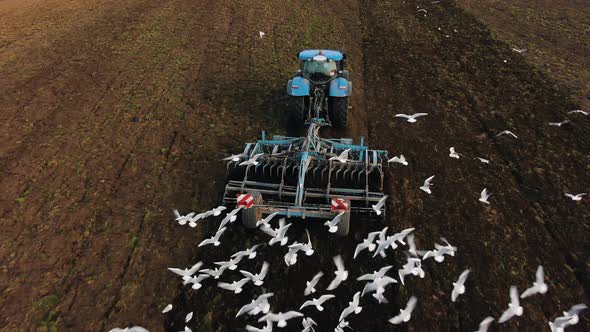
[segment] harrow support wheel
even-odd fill
[[[256,229],[256,224],[258,220],[262,219],[262,213],[258,207],[255,206],[260,205],[264,202],[262,196],[259,192],[247,192],[252,195],[253,201],[254,206],[250,208],[246,209],[242,209],[242,222],[245,227],[251,229]]]
[[[344,237],[348,235],[350,226],[350,209],[343,214],[342,219],[338,225],[338,230],[337,228],[336,234],[337,236]],[[350,208],[350,202],[351,201],[347,200],[347,204]]]
[[[348,110],[349,102],[348,97],[330,97],[329,101],[330,117],[332,124],[335,128],[346,128],[348,114]]]

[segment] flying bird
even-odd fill
[[[313,255],[314,251],[310,237],[308,230],[306,228],[307,239],[308,237],[308,242],[304,244],[300,243],[294,243],[290,245],[289,244],[289,248],[296,249],[304,252],[306,256],[310,256]]]
[[[453,283],[453,287],[452,294],[451,298],[452,302],[456,302],[458,296],[464,294],[466,290],[465,285],[464,285],[467,278],[471,270],[467,269],[462,272],[457,281]]]
[[[326,221],[324,224],[324,225],[328,227],[328,231],[331,233],[336,233],[338,229],[338,225],[342,220],[343,216],[346,211],[342,211],[331,220]]]
[[[269,242],[270,247],[276,243],[280,243],[280,247],[286,245],[288,241],[288,237],[286,235],[287,231],[292,224],[285,225],[285,219],[281,218],[279,221],[279,226],[277,229],[273,229],[270,227],[260,227],[259,229],[272,237]]]
[[[109,331],[110,332],[149,332],[148,330],[140,326],[135,326],[131,327],[127,327],[123,329],[119,328],[114,328]]]
[[[453,158],[458,159],[460,158],[460,154],[459,154],[456,152],[454,147],[450,147],[452,148],[449,148],[450,154],[449,152],[449,157]]]
[[[489,203],[488,199],[492,194],[488,192],[487,188],[485,188],[481,191],[479,201],[486,204],[490,204]]]
[[[487,164],[491,163],[490,162],[488,159],[480,158],[481,157],[477,157],[473,159],[477,159],[481,162]]]
[[[548,291],[548,287],[544,280],[544,271],[542,266],[538,266],[537,270],[536,271],[536,279],[533,283],[533,286],[525,290],[520,296],[520,298],[524,298],[537,294],[544,294]]]
[[[209,275],[215,279],[219,279],[220,277],[227,268],[227,267],[220,266],[219,268],[211,269],[207,269],[199,270],[199,272],[204,273]]]
[[[475,332],[487,332],[488,329],[491,324],[495,319],[493,317],[489,316],[485,318],[480,322],[478,330]]]
[[[168,304],[162,311],[162,313],[166,313],[172,310],[173,306],[172,304]]]
[[[575,195],[573,194],[565,193],[565,196],[570,198],[574,201],[581,201],[582,197],[586,195],[587,195],[587,193],[583,193],[575,194]]]
[[[528,51],[526,50],[528,49],[520,48],[512,48],[513,51],[520,54],[521,53]]]
[[[266,33],[261,31],[259,31],[259,37],[262,38],[266,35]]]
[[[508,305],[508,309],[504,311],[498,321],[499,323],[503,323],[509,320],[515,316],[521,316],[523,313],[523,308],[520,304],[519,300],[518,291],[515,286],[511,286],[510,291],[510,296],[511,300]]]
[[[415,307],[417,302],[417,298],[414,296],[412,296],[407,303],[406,307],[404,309],[400,309],[400,313],[396,316],[388,320],[392,324],[399,324],[407,322],[411,319],[411,314]]]
[[[578,113],[583,115],[585,116],[589,115],[589,113],[579,109],[577,110],[572,110],[567,113],[570,114],[574,114]]]
[[[279,213],[278,211],[269,215],[265,218],[257,221],[256,223],[256,227],[260,227],[260,225],[264,225],[266,227],[271,227],[270,225],[270,221]]]
[[[326,289],[330,291],[335,289],[339,286],[341,282],[347,280],[348,276],[348,272],[345,268],[341,255],[336,255],[338,256],[333,257],[334,264],[336,265],[337,269],[338,270],[334,271],[335,277]]]
[[[353,295],[353,300],[349,302],[348,306],[343,310],[339,318],[339,322],[342,322],[348,316],[353,313],[358,314],[362,311],[362,307],[359,305],[360,303],[361,292],[359,291]]]
[[[260,286],[264,283],[264,279],[266,276],[268,272],[269,268],[269,263],[265,261],[264,262],[260,272],[255,274],[252,273],[248,271],[242,270],[240,270],[240,273],[251,280],[256,286]]]
[[[298,255],[297,254],[297,253],[299,250],[295,248],[289,248],[288,252],[285,254],[284,259],[285,262],[287,266],[291,266],[295,264],[296,264]]]
[[[583,304],[579,304],[572,306],[567,312],[563,312],[564,314],[564,318],[568,319],[566,325],[576,325],[579,321],[579,313],[583,310],[588,309],[587,305]]]
[[[375,292],[378,294],[384,293],[386,286],[393,283],[397,283],[397,280],[391,277],[387,276],[382,276],[374,279],[366,283],[361,293],[361,297],[368,293]],[[384,302],[382,298],[376,298],[380,302]]]
[[[433,184],[432,185],[432,181],[435,176],[433,175],[425,180],[423,184],[420,188],[423,191],[429,194],[431,194],[431,192],[430,188]]]
[[[383,278],[389,270],[394,266],[391,265],[390,265],[382,267],[379,271],[373,271],[375,272],[369,274],[365,274],[357,278],[358,281],[368,280],[373,281],[379,278]]]
[[[388,195],[384,195],[378,202],[377,204],[372,205],[372,208],[378,216],[382,214],[382,213],[381,209],[383,208],[388,197]]]
[[[311,294],[316,292],[316,290],[315,288],[319,281],[322,277],[323,276],[323,272],[320,271],[313,277],[311,281],[307,281],[306,283],[306,287],[304,293],[305,296],[307,296]]]
[[[241,280],[232,282],[230,285],[230,283],[220,282],[218,283],[218,287],[224,289],[231,291],[232,291],[236,294],[238,294],[242,292],[242,287],[252,279],[249,278],[242,278]]]
[[[396,114],[395,117],[406,118],[408,123],[414,123],[418,121],[416,119],[419,117],[428,115],[428,113],[416,113],[412,115],[402,114]]]
[[[252,300],[249,304],[242,306],[236,315],[236,318],[244,314],[253,315],[257,315],[260,313],[264,313],[264,314],[268,313],[270,309],[270,305],[267,299],[275,295],[272,293],[265,293]]]
[[[289,311],[285,313],[280,312],[277,314],[270,312],[263,316],[257,321],[259,322],[266,321],[277,322],[277,327],[281,328],[285,327],[287,324],[287,320],[298,317],[302,317],[305,316],[301,313],[296,311]]]
[[[379,255],[383,258],[387,257],[385,250],[391,246],[391,239],[386,236],[386,233],[388,229],[388,227],[384,227],[379,233],[376,242],[376,249],[372,257],[374,258],[378,255]]]
[[[563,125],[571,122],[572,121],[565,119],[567,120],[564,120],[560,122],[548,122],[548,125],[553,126],[561,127]]]
[[[246,166],[253,165],[255,166],[259,164],[258,159],[264,155],[264,153],[260,153],[253,155],[251,158],[240,163],[239,166]]]
[[[176,218],[174,219],[181,225],[186,225],[186,224],[195,214],[196,213],[192,212],[186,215],[180,215],[178,211],[179,210],[174,209],[173,212]]]
[[[237,218],[237,213],[243,208],[241,207],[237,207],[237,208],[226,214],[226,215],[222,220],[219,226],[217,227],[220,229],[224,227],[228,223],[233,223]]]
[[[185,323],[187,323],[191,320],[193,316],[193,312],[189,312],[185,317]]]
[[[203,264],[200,260],[190,268],[189,269],[169,268],[168,269],[172,272],[182,277],[185,276],[191,276],[195,274],[200,268]]]
[[[237,269],[237,264],[241,261],[243,257],[241,256],[237,256],[233,258],[232,258],[228,261],[217,262],[213,263],[224,269],[228,268],[229,270],[233,270],[232,271]]]
[[[257,254],[256,250],[264,244],[257,244],[248,249],[240,251],[235,253],[230,257],[233,258],[238,256],[247,257],[249,258],[247,259],[254,259],[257,255]]]
[[[404,155],[400,155],[399,157],[395,156],[387,161],[389,162],[387,163],[399,163],[406,166],[408,165],[408,163],[405,158]]]
[[[303,330],[300,332],[315,332],[314,326],[317,326],[317,323],[310,317],[305,317],[307,318],[303,318],[302,323]]]
[[[192,284],[192,289],[196,290],[201,288],[202,286],[201,282],[206,279],[212,277],[208,274],[199,274],[196,278],[191,276],[184,276],[182,277],[184,286],[185,285],[190,284]]]
[[[331,294],[327,294],[323,295],[318,298],[314,298],[311,300],[306,301],[300,308],[300,310],[301,310],[306,307],[314,305],[319,312],[323,311],[324,309],[323,305],[322,304],[331,299],[335,297],[335,295]]]
[[[341,163],[346,163],[348,160],[349,153],[351,149],[347,149],[342,152],[341,152],[339,156],[336,156],[329,158],[329,161],[337,161]]]
[[[213,246],[218,246],[222,243],[219,240],[220,236],[225,232],[226,228],[224,227],[222,228],[217,230],[216,234],[215,234],[210,238],[204,240],[197,246],[200,247],[207,245],[213,244]]]
[[[414,236],[415,235],[411,234],[414,230],[416,228],[407,228],[389,237],[391,244],[391,248],[396,250],[397,246],[396,241],[403,245],[405,245],[404,239],[407,239],[409,248],[409,251],[412,255],[417,256],[416,247],[414,241]]]
[[[360,252],[368,248],[369,252],[375,251],[376,245],[374,242],[375,238],[380,232],[372,232],[368,234],[367,238],[362,241],[364,242],[359,243],[356,247],[353,258],[354,260]]]
[[[514,137],[514,138],[518,138],[514,133],[508,130],[505,130],[496,135],[496,137],[498,137],[502,135],[510,135]]]

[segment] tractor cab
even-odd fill
[[[296,122],[302,125],[309,124],[312,118],[324,119],[327,124],[342,128],[346,126],[348,106],[348,98],[352,90],[352,84],[348,79],[350,74],[344,68],[344,60],[346,56],[342,52],[333,50],[304,50],[299,53],[300,68],[292,79],[287,83],[287,92],[291,99],[291,110]]]

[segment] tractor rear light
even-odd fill
[[[340,86],[339,89],[344,90],[348,88],[345,86]]]
[[[298,89],[300,87],[296,85],[292,85],[293,90],[294,89]]]

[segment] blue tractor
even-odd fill
[[[339,51],[331,50],[304,50],[297,55],[301,62],[300,67],[294,78],[288,81],[287,88],[287,93],[290,97],[291,114],[295,122],[302,125],[310,123],[312,118],[319,118],[324,119],[326,125],[330,125],[336,128],[346,128],[349,105],[349,97],[352,92],[352,84],[349,80],[349,73],[345,68],[345,61],[346,55]]]

